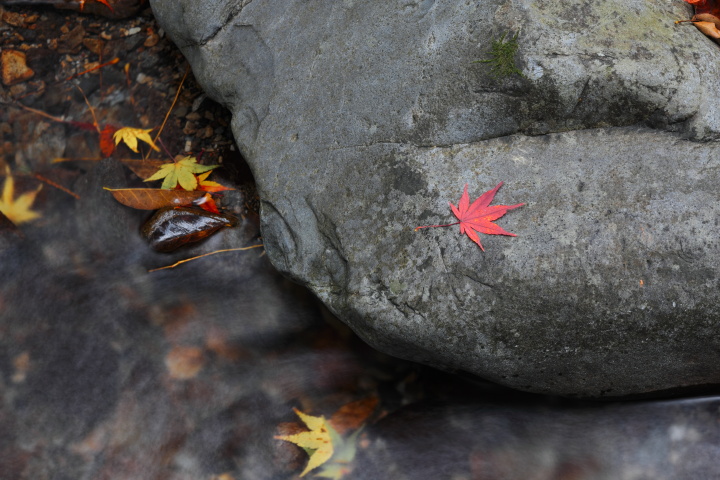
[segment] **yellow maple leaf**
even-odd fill
[[[150,145],[154,150],[159,151],[159,148],[154,143],[149,133],[153,129],[143,129],[127,127],[119,128],[113,135],[116,146],[122,141],[134,152],[138,153],[138,140],[142,141]]]
[[[305,414],[297,409],[294,409],[295,412],[310,430],[310,431],[292,435],[280,436],[275,436],[274,438],[294,443],[301,447],[312,451],[307,466],[300,475],[301,478],[310,471],[320,466],[329,460],[333,456],[334,449],[330,433],[324,416],[316,417]]]
[[[195,174],[206,172],[219,167],[219,165],[210,165],[212,166],[198,164],[195,157],[178,155],[175,162],[161,165],[157,172],[144,180],[146,182],[159,180],[163,179],[162,189],[173,189],[179,184],[184,190],[193,191],[198,187],[198,180]]]
[[[35,199],[37,194],[43,186],[41,185],[34,191],[24,193],[16,198],[14,198],[14,180],[8,167],[6,167],[6,176],[0,201],[0,211],[16,225],[34,220],[42,215],[38,212],[30,210]]]

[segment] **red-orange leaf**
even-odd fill
[[[510,206],[504,205],[499,205],[489,206],[498,190],[504,184],[501,181],[496,187],[486,192],[479,197],[470,205],[467,185],[466,183],[464,190],[457,207],[449,202],[452,211],[459,221],[455,223],[443,225],[435,225],[416,227],[415,231],[422,228],[441,227],[459,224],[461,234],[465,234],[476,243],[484,251],[479,239],[478,232],[483,234],[498,235],[517,236],[515,234],[505,231],[503,228],[492,222],[502,217],[510,210],[526,204],[522,203]]]
[[[212,196],[208,192],[202,197],[193,203],[199,206],[203,209],[211,213],[220,214],[220,212]]]
[[[106,125],[100,133],[100,147],[103,157],[110,157],[113,153],[115,149],[115,144],[113,138],[114,133],[119,129],[111,125]]]
[[[147,210],[153,210],[168,206],[184,206],[192,204],[193,201],[203,196],[204,192],[198,191],[172,190],[139,188],[115,189],[104,187],[104,189],[110,191],[117,201],[131,208]]]
[[[709,14],[713,15],[717,17],[720,16],[720,3],[716,0],[684,0],[688,3],[694,6],[696,15],[705,14]]]

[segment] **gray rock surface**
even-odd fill
[[[232,109],[234,136],[255,174],[262,199],[263,236],[269,257],[279,270],[310,289],[371,345],[391,354],[448,369],[466,371],[517,389],[574,396],[609,397],[655,393],[679,388],[720,383],[718,199],[720,145],[710,142],[720,134],[720,116],[715,98],[720,88],[720,49],[691,26],[673,23],[692,14],[683,2],[600,0],[572,5],[554,0],[466,2],[435,0],[392,2],[253,0],[151,0],[158,21],[191,61],[195,75],[210,95]],[[483,236],[484,253],[455,227],[414,232],[413,226],[454,222],[447,201],[457,202],[467,182],[472,199],[504,180],[495,203],[528,203],[497,222],[518,237]],[[494,77],[488,65],[472,61],[486,58],[493,40],[518,33],[516,62],[524,76]]]

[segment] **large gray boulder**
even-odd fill
[[[309,288],[372,346],[394,355],[448,369],[465,371],[519,389],[572,396],[605,397],[650,394],[720,382],[719,211],[720,146],[708,141],[720,137],[720,114],[715,99],[720,86],[720,49],[691,26],[673,23],[692,14],[682,1],[600,0],[570,4],[555,0],[362,2],[351,0],[150,0],[160,24],[183,51],[208,94],[232,109],[235,139],[254,172],[262,199],[263,238],[270,260],[282,272]],[[467,182],[472,199],[505,180],[494,203],[528,203],[497,222],[518,237],[483,236],[484,253],[455,227],[414,231],[415,226],[454,222],[447,201],[457,202]],[[518,33],[515,62],[524,75],[494,76],[489,65],[472,61],[487,59],[493,42],[506,34],[505,42]]]

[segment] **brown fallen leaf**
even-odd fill
[[[116,200],[125,205],[132,208],[144,210],[154,210],[169,206],[186,206],[192,204],[193,201],[203,196],[205,192],[201,191],[170,190],[158,189],[131,188],[125,189],[115,189],[104,187],[104,189],[110,191]]]
[[[704,21],[698,22],[692,22],[694,26],[704,34],[709,37],[713,39],[720,39],[720,32],[714,22]]]
[[[378,396],[371,396],[369,397],[348,403],[339,408],[331,417],[329,421],[338,434],[343,435],[348,431],[357,429],[361,427],[375,410],[379,402]]]
[[[700,21],[710,22],[714,23],[716,27],[720,28],[720,18],[712,14],[706,13],[701,14],[697,14],[692,17],[692,22],[702,22]]]
[[[127,158],[119,160],[141,179],[145,180],[155,174],[161,166],[167,163],[167,162],[161,160],[141,159],[134,159]]]

